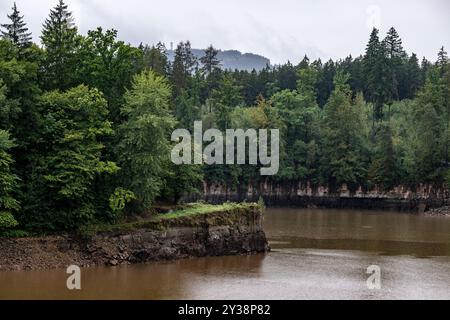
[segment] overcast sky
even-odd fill
[[[290,61],[296,63],[306,54],[313,58],[342,58],[350,54],[356,56],[363,52],[373,25],[379,27],[383,36],[390,26],[394,26],[400,34],[406,50],[434,60],[438,49],[443,45],[450,50],[450,1],[444,0],[316,0],[312,1],[286,0],[226,0],[221,1],[209,0],[128,0],[124,1],[110,0],[65,0],[75,17],[79,29],[82,34],[98,26],[117,29],[121,40],[137,45],[141,42],[151,44],[163,40],[169,49],[171,41],[175,44],[180,41],[189,39],[194,48],[204,48],[210,44],[221,49],[235,49],[264,55],[274,63]],[[35,41],[39,41],[42,24],[49,12],[50,8],[55,6],[58,0],[16,0],[17,5],[34,36]],[[4,23],[14,0],[0,0],[0,22]]]

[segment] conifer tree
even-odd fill
[[[202,64],[202,68],[201,69],[204,73],[206,76],[211,75],[214,71],[215,70],[219,68],[220,64],[220,60],[217,59],[217,55],[219,51],[215,49],[211,44],[205,51],[203,56],[199,59]]]
[[[45,21],[43,28],[41,39],[46,51],[46,58],[44,64],[44,70],[43,77],[45,80],[45,87],[48,89],[66,89],[72,85],[71,81],[73,77],[73,71],[76,65],[75,60],[75,53],[77,45],[77,28],[74,24],[74,20],[72,14],[63,0],[59,0],[59,2],[55,8],[50,11],[50,15]]]
[[[406,60],[406,54],[402,46],[402,41],[399,36],[395,28],[391,27],[382,43],[383,50],[385,55],[387,69],[387,73],[385,79],[388,94],[386,102],[390,102],[395,99],[395,100],[399,100],[399,88],[402,77],[403,65]]]
[[[447,54],[447,53],[442,45],[438,53],[438,58],[436,62],[436,65],[439,69],[441,76],[443,75],[445,67],[449,61]]]
[[[423,85],[421,71],[418,60],[417,56],[414,52],[408,60],[406,67],[406,71],[405,88],[404,87],[405,93],[405,98],[414,98],[415,95],[418,89]]]
[[[12,21],[8,24],[1,24],[1,27],[5,29],[5,31],[2,30],[1,33],[2,37],[6,39],[11,41],[20,48],[25,48],[31,45],[31,34],[26,26],[26,24],[23,20],[23,14],[21,17],[19,10],[18,11],[15,1],[12,10],[13,10],[11,14],[6,16]]]
[[[405,53],[402,46],[402,41],[397,32],[392,26],[387,33],[386,37],[383,41],[386,51],[387,57],[391,59],[396,58],[400,58],[404,57]]]
[[[421,83],[423,87],[423,83],[424,84],[427,77],[427,74],[430,69],[430,68],[432,65],[433,64],[429,61],[424,57],[423,56],[420,67],[421,71]]]
[[[160,75],[166,75],[168,71],[168,65],[167,50],[164,44],[159,41],[157,44],[150,47],[147,45],[140,48],[142,52],[142,64],[141,69],[149,68],[151,69]]]
[[[365,81],[366,85],[365,92],[366,99],[374,103],[373,114],[373,121],[380,121],[383,117],[383,106],[386,101],[389,94],[390,87],[387,85],[385,80],[387,63],[386,62],[384,48],[379,39],[378,35],[379,29],[374,28],[371,33],[368,45],[367,44],[365,55],[363,59],[363,71],[365,75]]]
[[[175,55],[173,64],[172,68],[171,81],[174,90],[174,94],[176,97],[182,94],[182,91],[186,88],[188,84],[188,80],[197,65],[197,61],[195,57],[192,53],[191,46],[189,41],[185,42],[187,43],[180,42],[177,47],[175,51]]]

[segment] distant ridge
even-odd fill
[[[262,70],[266,65],[270,65],[270,59],[263,56],[251,53],[246,53],[242,54],[239,50],[220,50],[217,56],[221,63],[221,68],[234,70],[234,69],[251,71],[254,69],[258,71]],[[192,52],[198,59],[204,55],[204,49],[192,49]],[[168,50],[168,57],[171,62],[174,60],[174,50]]]

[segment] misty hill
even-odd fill
[[[270,60],[263,56],[251,53],[242,53],[236,50],[219,50],[217,57],[221,62],[221,69],[231,69],[246,70],[250,71],[254,69],[258,71],[264,68],[268,63],[270,66]],[[204,55],[204,50],[200,49],[192,49],[192,53],[199,59]],[[168,57],[171,62],[174,60],[174,50],[168,50]]]

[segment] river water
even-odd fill
[[[450,217],[429,217],[402,213],[378,211],[301,209],[268,209],[265,216],[264,226],[272,248],[271,252],[265,255],[198,258],[177,261],[115,267],[88,268],[81,271],[81,291],[69,291],[66,287],[67,276],[64,270],[7,272],[0,272],[0,299],[214,299],[450,299]],[[367,267],[377,265],[380,271],[380,289],[370,289],[367,285]]]

